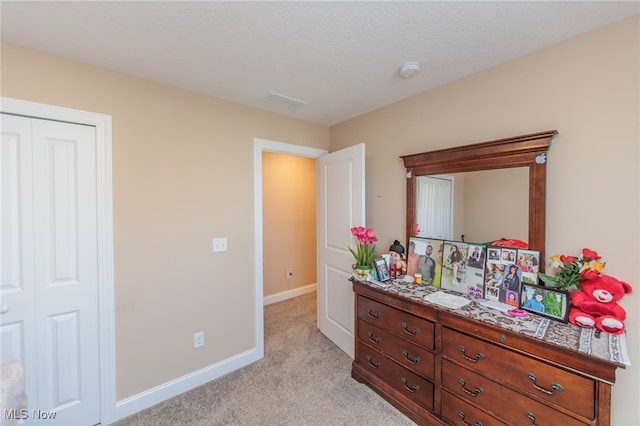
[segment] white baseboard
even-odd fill
[[[282,301],[305,294],[313,292],[317,290],[317,284],[312,284],[305,286],[272,295],[263,298],[263,304],[264,306],[268,305]]]
[[[129,416],[202,385],[261,359],[256,348],[250,350],[163,384],[140,393],[116,402],[114,422]],[[267,305],[316,291],[318,285],[313,284],[265,297],[262,302]]]
[[[122,419],[164,401],[181,394],[259,360],[258,352],[255,348],[227,359],[153,388],[128,398],[121,400],[116,403],[115,421]]]

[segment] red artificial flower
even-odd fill
[[[601,258],[598,254],[598,253],[594,251],[587,248],[584,248],[583,251],[583,258],[586,260],[598,260]]]
[[[577,259],[573,256],[560,255],[560,260],[563,264],[572,263]]]
[[[585,270],[581,272],[582,279],[586,280],[590,279],[594,279],[599,277],[600,275],[601,277],[601,273],[598,272],[591,269],[585,269]]]
[[[583,248],[581,256],[555,255],[550,257],[553,262],[551,266],[556,270],[555,276],[539,273],[539,277],[546,285],[568,291],[579,289],[581,281],[600,277],[606,264],[600,260],[601,258],[596,252],[587,248]]]

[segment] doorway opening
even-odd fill
[[[285,154],[316,159],[323,155],[327,154],[327,150],[295,145],[255,138],[254,143],[254,218],[255,240],[254,244],[255,266],[255,300],[256,322],[256,349],[260,358],[264,357],[264,306],[265,302],[264,291],[264,252],[263,248],[264,240],[263,217],[263,152]],[[266,301],[273,303],[277,299],[271,299]],[[288,269],[282,272],[287,273]]]
[[[265,151],[262,155],[263,191],[263,283],[264,306],[315,291],[317,274],[316,219],[317,210],[316,201],[316,174],[317,160],[313,158]]]

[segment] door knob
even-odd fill
[[[5,305],[1,305],[3,306],[0,306],[0,314],[4,314],[8,312],[9,312],[9,307]]]

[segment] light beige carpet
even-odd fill
[[[203,425],[344,425],[391,426],[414,425],[414,423],[371,390],[350,377],[351,359],[318,331],[316,323],[316,292],[265,307],[265,357],[261,360],[190,391],[117,422],[116,426]]]

